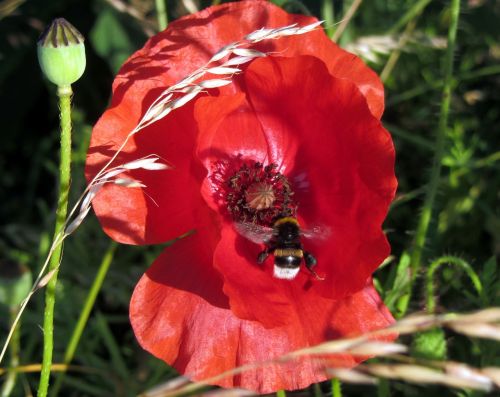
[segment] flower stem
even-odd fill
[[[285,390],[278,390],[276,393],[276,397],[286,397],[286,393]]]
[[[58,87],[58,91],[60,111],[60,126],[61,130],[60,149],[59,182],[59,192],[54,235],[54,241],[59,239],[62,234],[67,213],[69,189],[70,185],[71,151],[71,99],[72,93],[71,86],[66,86],[62,87]],[[48,273],[53,272],[51,277],[46,287],[44,319],[43,327],[44,341],[42,366],[38,391],[38,397],[45,397],[47,394],[51,369],[53,346],[53,322],[58,269],[61,258],[62,246],[60,243],[53,252],[49,262]]]
[[[390,34],[394,34],[407,25],[411,21],[418,17],[426,7],[432,0],[420,0],[413,3],[413,6],[398,20],[396,24],[392,26],[388,33]]]
[[[451,5],[451,16],[450,25],[448,33],[448,42],[445,60],[444,85],[443,87],[439,121],[436,137],[435,146],[435,153],[431,170],[430,182],[427,189],[411,253],[411,272],[412,281],[409,285],[407,294],[401,298],[398,306],[401,310],[402,315],[406,313],[411,296],[413,285],[421,266],[422,253],[425,245],[427,234],[432,216],[433,208],[440,181],[442,162],[442,158],[445,153],[446,132],[447,128],[450,105],[453,76],[453,57],[456,39],[460,8],[460,0],[452,0]]]
[[[443,82],[440,78],[426,83],[422,83],[409,90],[393,96],[386,102],[386,107],[392,107],[403,102],[425,94],[429,92],[443,87]],[[500,74],[500,65],[492,65],[466,72],[458,73],[456,78],[461,82],[474,80],[480,78]]]
[[[313,396],[316,397],[323,397],[323,394],[320,386],[319,383],[314,383],[313,386]]]
[[[92,284],[77,322],[71,336],[64,355],[63,364],[69,365],[73,359],[76,350],[79,343],[80,339],[98,295],[113,259],[115,251],[118,244],[112,241],[109,246],[104,255],[95,278]],[[57,376],[53,387],[50,393],[50,397],[56,397],[64,379],[65,373],[63,369]]]
[[[435,302],[434,285],[434,276],[437,270],[444,264],[452,264],[462,268],[466,272],[470,279],[480,298],[483,299],[483,289],[481,281],[477,274],[467,262],[461,258],[453,256],[445,256],[437,259],[431,263],[427,272],[426,283],[426,293],[427,311],[430,313],[434,313],[436,304]]]
[[[486,167],[490,167],[494,165],[500,161],[500,150],[487,156],[474,161],[468,164],[464,164],[462,168],[454,172],[454,176],[458,178],[469,173],[470,171],[480,169]],[[423,186],[398,197],[391,205],[391,209],[392,209],[404,203],[414,199],[425,192],[425,186]],[[395,135],[403,136],[400,132],[394,134],[394,129],[390,125],[389,130]],[[446,183],[446,178],[442,176],[440,179],[440,183]],[[387,126],[387,123],[384,124]]]
[[[324,0],[322,1],[321,12],[321,17],[325,22],[324,26],[327,34],[330,38],[333,36],[334,32],[335,17],[334,16],[334,9],[333,0]]]
[[[162,31],[167,28],[168,20],[166,2],[165,0],[155,0],[155,4],[157,16],[158,26],[160,31]]]
[[[418,14],[414,19],[409,22],[405,29],[403,34],[400,37],[398,41],[397,48],[393,51],[391,53],[380,75],[380,78],[384,84],[391,74],[398,61],[401,54],[402,50],[410,38],[416,26],[416,22],[418,17]]]
[[[331,380],[332,396],[333,397],[342,397],[341,384],[340,380],[335,378]]]
[[[352,19],[357,10],[361,4],[363,0],[354,0],[351,5],[347,11],[344,15],[338,27],[335,31],[333,35],[331,36],[332,40],[332,41],[337,42],[340,38],[345,30]]]
[[[377,393],[377,397],[390,397],[390,385],[388,379],[379,378],[378,380]]]

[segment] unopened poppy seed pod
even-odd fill
[[[44,30],[37,44],[38,50],[38,57],[41,69],[47,78],[53,83],[60,87],[68,86],[77,81],[82,75],[85,69],[86,63],[84,43],[84,38],[76,28],[63,18],[57,18]]]

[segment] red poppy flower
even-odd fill
[[[133,170],[130,175],[144,182],[146,188],[125,188],[111,184],[101,190],[92,205],[106,233],[122,243],[145,244],[165,242],[194,228],[195,232],[167,248],[137,284],[131,302],[130,317],[137,339],[144,348],[193,379],[201,380],[246,363],[268,360],[294,350],[336,338],[360,334],[389,325],[393,319],[372,286],[371,274],[389,253],[389,246],[381,228],[396,187],[393,143],[379,121],[383,108],[383,89],[378,77],[357,58],[333,44],[320,29],[311,33],[258,43],[254,48],[271,55],[250,62],[232,84],[199,97],[134,136],[117,163],[156,153],[174,166],[171,170],[153,172]],[[94,128],[87,164],[87,177],[92,177],[117,149],[161,91],[205,64],[218,49],[260,28],[280,27],[296,23],[300,26],[315,22],[314,18],[288,13],[265,1],[244,1],[213,7],[171,23],[168,29],[157,35],[127,61],[114,82],[112,103]],[[272,254],[260,265],[256,258],[266,245],[252,242],[240,230],[242,225],[270,228],[283,214],[295,217],[304,230],[320,226],[324,237],[301,238],[305,250],[316,257],[319,279],[302,264],[297,274],[280,274],[293,280],[275,278]],[[362,359],[345,354],[319,359],[305,359],[258,368],[216,382],[225,387],[237,386],[262,392],[302,388],[326,378],[323,369],[326,365],[353,367]]]

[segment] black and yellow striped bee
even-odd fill
[[[301,230],[298,220],[293,217],[288,216],[278,218],[271,227],[267,227],[247,222],[236,223],[236,230],[243,236],[257,244],[264,243],[267,247],[258,255],[257,262],[261,265],[271,253],[274,257],[274,277],[281,279],[293,280],[299,272],[302,261],[304,261],[306,267],[317,279],[324,280],[313,269],[317,263],[316,258],[310,253],[304,250],[301,240],[301,236],[306,236],[311,233],[306,233]]]

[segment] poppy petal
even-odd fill
[[[93,201],[93,207],[106,233],[119,242],[134,244],[152,244],[167,241],[193,228],[200,227],[196,213],[199,206],[205,206],[198,188],[206,173],[199,162],[192,156],[197,132],[196,126],[192,121],[192,105],[173,112],[171,117],[165,118],[133,136],[121,155],[113,164],[118,165],[152,155],[160,156],[160,160],[171,167],[163,171],[133,170],[128,172],[127,176],[142,182],[146,188],[128,188],[109,183],[103,187]],[[111,153],[118,148],[128,132],[133,128],[129,122],[121,122],[127,117],[122,112],[130,107],[123,104],[118,107],[108,110],[95,126],[87,159],[86,174],[89,181],[111,157]]]
[[[221,48],[235,41],[240,41],[248,34],[262,28],[279,28],[289,25],[296,24],[303,26],[317,22],[317,18],[295,14],[289,14],[279,7],[265,0],[250,0],[248,1],[231,2],[207,8],[199,12],[184,17],[170,23],[168,29],[152,37],[141,50],[135,53],[123,66],[114,86],[126,84],[130,79],[137,80],[154,78],[171,85],[203,65]],[[298,36],[283,37],[278,40],[266,40],[258,43],[252,47],[262,52],[278,54],[284,56],[313,55],[323,60],[331,73],[336,77],[353,81],[365,96],[371,111],[377,118],[381,117],[384,107],[384,95],[383,86],[378,76],[356,56],[342,49],[332,42],[323,29],[319,28],[311,32]],[[234,87],[230,86],[224,89],[234,93]]]
[[[258,322],[240,319],[228,307],[227,301],[221,291],[221,281],[216,271],[210,269],[207,259],[212,249],[203,236],[198,234],[184,239],[167,248],[142,278],[136,287],[131,301],[130,316],[137,338],[142,347],[173,366],[180,372],[195,380],[203,380],[244,364],[266,361],[300,348],[317,344],[334,337],[353,336],[388,326],[393,320],[370,283],[361,291],[343,300],[335,301],[311,295],[310,300],[302,302],[301,314],[280,327],[268,328]],[[321,359],[305,358],[279,365],[269,365],[252,369],[241,374],[228,377],[210,382],[225,387],[240,387],[263,393],[267,393],[281,389],[299,389],[327,378],[323,370],[326,365],[352,367],[361,360],[344,354]]]
[[[394,173],[394,149],[390,135],[369,111],[363,98],[353,83],[331,76],[322,61],[316,58],[303,56],[294,58],[275,58],[259,59],[251,64],[245,74],[248,98],[254,109],[264,132],[270,141],[276,136],[278,141],[282,140],[281,135],[289,135],[288,139],[296,142],[299,148],[287,172],[290,181],[299,185],[295,192],[299,208],[298,212],[305,226],[323,225],[330,233],[326,241],[312,239],[303,243],[318,257],[318,270],[327,276],[325,282],[317,284],[322,293],[333,298],[339,298],[362,287],[364,281],[388,255],[390,248],[384,235],[381,226],[394,195],[397,183]]]
[[[140,345],[193,379],[200,380],[241,365],[263,361],[331,339],[361,334],[389,325],[393,320],[373,288],[369,275],[390,250],[380,227],[395,189],[393,146],[378,120],[383,112],[383,89],[379,79],[360,59],[336,46],[320,28],[308,34],[258,42],[253,48],[270,54],[270,59],[259,59],[244,67],[244,73],[233,78],[233,84],[208,92],[132,137],[114,165],[155,154],[174,167],[163,171],[132,170],[127,175],[143,182],[147,188],[125,188],[108,183],[92,203],[105,231],[117,241],[138,244],[163,242],[196,227],[196,232],[167,248],[138,283],[131,301],[130,318]],[[125,63],[114,83],[111,108],[100,119],[93,132],[86,171],[89,181],[109,159],[162,91],[204,65],[216,51],[258,29],[313,23],[315,18],[288,14],[268,1],[255,0],[223,4],[172,22],[168,29],[154,37]],[[296,187],[301,223],[306,226],[321,221],[333,231],[326,242],[303,241],[319,260],[318,271],[326,275],[326,281],[315,280],[304,267],[292,282],[272,278],[272,258],[260,267],[255,260],[262,247],[239,236],[223,207],[218,186],[227,174],[214,172],[221,161],[234,162],[235,158],[276,163]],[[213,383],[228,387],[237,386],[264,393],[284,389],[297,389],[325,379],[324,365],[352,367],[363,359],[344,354],[316,359],[307,358],[257,368]]]
[[[101,118],[94,128],[87,160],[86,175],[88,180],[92,179],[98,171],[110,158],[137,124],[141,116],[163,89],[175,83],[206,63],[209,58],[222,47],[236,40],[240,40],[247,34],[263,27],[280,27],[295,23],[302,25],[315,22],[315,18],[288,14],[280,8],[266,1],[259,0],[223,4],[180,19],[171,23],[168,29],[152,38],[124,64],[114,82],[111,107]],[[195,125],[181,122],[191,113],[188,105],[173,112],[165,119],[147,128],[132,138],[115,165],[156,153],[176,167],[174,171],[157,172],[150,176],[145,172],[130,172],[132,176],[143,181],[149,187],[145,189],[120,187],[112,185],[106,185],[94,200],[94,209],[106,233],[119,242],[137,244],[156,243],[168,240],[184,232],[193,226],[189,224],[189,206],[197,205],[197,200],[180,190],[174,191],[172,187],[198,176],[199,169],[190,160]],[[376,117],[380,117],[383,109],[383,90],[379,79],[359,58],[341,49],[330,41],[322,29],[303,35],[262,42],[254,47],[262,51],[280,53],[287,56],[302,54],[313,54],[326,62],[331,73],[342,79],[353,81],[366,97],[370,109]],[[236,84],[220,89],[222,93],[234,93],[241,90]]]

